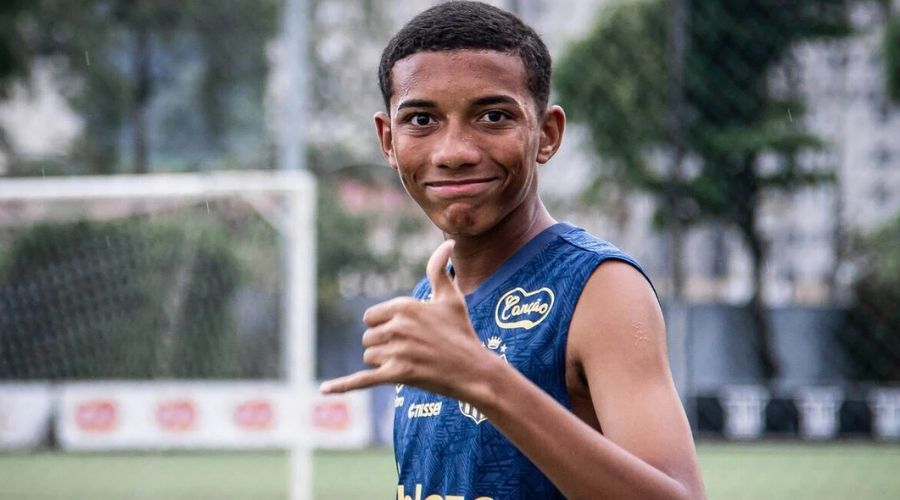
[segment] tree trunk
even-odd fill
[[[135,173],[144,173],[148,171],[147,164],[148,134],[147,119],[147,107],[151,91],[152,83],[150,71],[150,54],[149,31],[145,23],[138,23],[135,28],[135,41],[132,59],[135,82],[132,116],[133,164]]]
[[[778,375],[777,365],[773,356],[771,336],[771,331],[764,302],[764,278],[763,273],[766,254],[765,244],[757,226],[757,210],[760,202],[759,195],[759,190],[754,181],[756,177],[754,166],[756,159],[752,154],[745,161],[743,172],[750,177],[740,180],[748,183],[745,199],[738,201],[739,225],[751,255],[752,263],[751,269],[752,275],[752,295],[747,307],[752,319],[756,340],[755,344],[760,368],[764,379],[768,382]]]
[[[2,155],[6,164],[6,168],[8,169],[12,166],[16,166],[18,159],[18,155],[16,150],[5,131],[0,127],[0,155]],[[0,175],[7,174],[7,172],[0,171]]]
[[[753,292],[749,303],[749,307],[757,339],[756,347],[763,378],[769,381],[778,375],[777,366],[772,355],[771,331],[763,298],[764,290],[763,267],[765,254],[762,242],[758,234],[747,235],[752,257],[752,270]]]

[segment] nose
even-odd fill
[[[481,159],[481,153],[470,131],[462,124],[451,121],[442,130],[434,146],[432,157],[433,164],[438,167],[455,169],[478,164]]]

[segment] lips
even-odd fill
[[[439,195],[452,197],[463,196],[470,196],[478,194],[488,189],[498,179],[495,177],[488,177],[484,178],[457,179],[449,180],[431,181],[424,183],[427,189]]]

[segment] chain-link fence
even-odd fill
[[[889,439],[896,428],[897,368],[900,364],[900,332],[897,328],[897,214],[900,202],[898,103],[890,97],[897,67],[890,59],[896,10],[887,2],[802,1],[798,2],[618,2],[607,6],[587,35],[563,51],[555,74],[559,96],[573,121],[587,129],[588,143],[599,159],[589,192],[603,204],[615,190],[652,197],[654,212],[640,222],[655,228],[654,234],[641,233],[669,306],[675,373],[699,434],[749,438],[771,435],[816,438],[863,436]]]
[[[605,0],[519,0],[493,3],[515,11],[545,37],[554,58],[553,100],[564,106],[569,122],[564,148],[543,171],[544,200],[558,219],[569,219],[636,256],[652,276],[665,310],[673,375],[697,437],[707,482],[729,476],[719,444],[801,442],[836,443],[835,461],[823,465],[821,484],[847,483],[841,456],[874,471],[853,447],[863,441],[896,458],[900,429],[900,4],[895,0]],[[10,177],[272,167],[284,95],[290,90],[281,2],[231,2],[229,8],[202,3],[97,1],[12,3],[0,10],[0,173]],[[163,377],[270,378],[279,372],[277,281],[277,237],[239,201],[171,210],[149,221],[147,205],[124,224],[103,216],[89,223],[37,225],[20,206],[0,206],[0,379],[4,381]],[[367,303],[408,291],[439,237],[405,200],[401,186],[381,163],[370,115],[382,105],[375,78],[378,53],[394,31],[430,2],[312,0],[307,3],[309,30],[307,133],[311,169],[320,177],[318,375],[331,377],[361,367],[358,315]],[[744,478],[746,490],[727,496],[770,497],[763,476],[780,473],[776,465]],[[374,403],[375,436],[384,442],[382,400]],[[900,493],[900,484],[887,482],[874,489],[873,499]],[[771,465],[790,456],[784,448],[765,456]],[[113,249],[113,260],[96,259]]]

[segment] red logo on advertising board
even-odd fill
[[[234,412],[234,420],[238,427],[249,430],[264,430],[272,427],[274,420],[274,411],[269,401],[260,399],[261,400],[248,400],[236,406]]]
[[[172,431],[185,431],[191,429],[194,425],[196,421],[196,410],[193,400],[185,399],[177,399],[160,402],[157,406],[156,413],[157,423],[163,430]]]
[[[339,430],[348,428],[350,424],[350,410],[346,401],[342,400],[336,400],[332,401],[324,401],[318,402],[314,405],[313,422],[313,426],[316,428],[332,430]]]
[[[115,401],[101,399],[99,400],[92,400],[83,402],[77,405],[74,416],[76,424],[80,430],[90,432],[107,432],[113,430],[117,423],[117,406]]]

